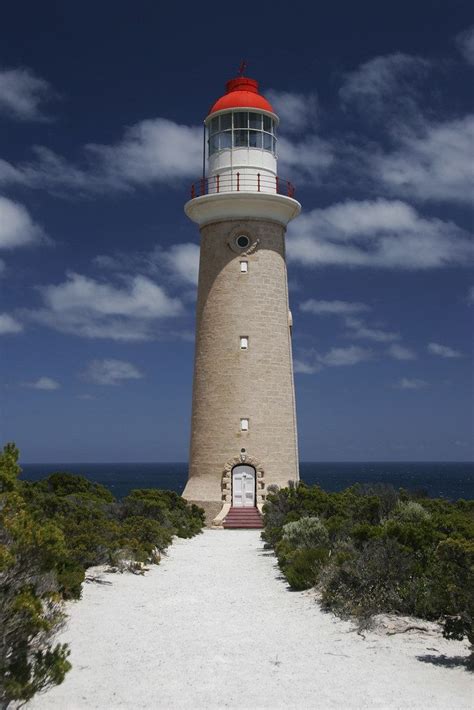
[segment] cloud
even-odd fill
[[[0,248],[5,249],[10,249],[46,241],[46,237],[41,227],[34,222],[24,206],[7,198],[0,196]]]
[[[43,286],[38,288],[43,300],[44,308],[25,313],[29,318],[62,332],[88,338],[109,338],[114,340],[131,341],[151,340],[157,337],[157,321],[181,315],[183,311],[183,305],[179,299],[169,297],[163,289],[147,277],[139,275],[125,279],[125,285],[121,287],[110,283],[98,281],[70,271],[65,282],[58,285]]]
[[[406,117],[407,112],[413,111],[417,113],[418,84],[427,76],[431,65],[429,61],[421,57],[397,53],[376,57],[364,63],[356,70],[346,74],[339,92],[340,99],[345,107],[354,105],[372,120],[388,114],[391,117],[401,109]]]
[[[298,141],[291,140],[284,136],[280,136],[278,140],[278,164],[279,174],[286,178],[298,181],[300,184],[309,183],[318,183],[330,167],[334,164],[335,158],[334,148],[330,143],[315,135],[309,135]]]
[[[294,358],[293,369],[295,374],[314,374],[322,370],[322,365],[314,359],[311,361],[306,361],[301,358]]]
[[[190,243],[175,244],[166,249],[158,245],[149,251],[141,252],[118,252],[112,255],[99,255],[93,259],[94,265],[102,269],[121,272],[126,272],[134,270],[153,275],[162,275],[170,281],[196,286],[198,281],[200,248],[196,243]]]
[[[43,121],[47,119],[40,106],[55,96],[50,84],[45,80],[36,76],[30,69],[0,69],[0,114],[24,121]]]
[[[360,339],[367,339],[372,341],[385,343],[400,340],[401,337],[399,333],[391,332],[380,329],[368,327],[361,319],[350,317],[345,318],[345,325],[350,331],[347,337],[354,337]]]
[[[333,348],[319,358],[321,363],[328,366],[348,366],[372,359],[373,355],[372,350],[364,348],[352,345],[346,348]]]
[[[399,269],[426,269],[455,264],[466,265],[474,261],[474,246],[466,233],[454,223],[420,216],[414,208],[399,200],[378,199],[373,201],[356,201],[350,200],[322,209],[317,209],[302,215],[288,226],[288,256],[290,260],[309,266],[351,266]]]
[[[91,361],[82,376],[85,379],[99,385],[115,386],[120,384],[124,381],[132,379],[141,379],[144,375],[130,362],[113,359],[104,359],[102,360],[95,360]]]
[[[59,389],[62,386],[57,381],[51,378],[43,376],[34,382],[28,383],[24,383],[24,386],[27,387],[39,390],[50,391]]]
[[[456,37],[456,43],[458,47],[465,59],[469,64],[474,65],[474,24],[466,30],[460,33]]]
[[[357,302],[350,302],[337,300],[331,301],[310,299],[300,304],[299,308],[303,312],[307,312],[319,315],[345,315],[364,312],[371,310],[369,306],[365,304]]]
[[[182,179],[197,176],[201,170],[202,160],[202,128],[180,125],[165,118],[156,118],[142,121],[126,129],[121,140],[114,144],[107,145],[91,143],[84,146],[82,160],[76,165],[43,146],[34,147],[35,159],[15,166],[5,161],[0,161],[0,184],[19,184],[35,188],[44,188],[61,195],[73,191],[77,194],[82,195],[130,190],[138,186],[151,185],[165,182],[172,186]]]
[[[415,379],[401,378],[399,382],[394,386],[399,389],[403,389],[416,390],[424,388],[428,386],[427,382],[421,379]]]
[[[469,115],[459,119],[438,123],[425,123],[422,128],[415,131],[404,129],[400,130],[395,137],[398,146],[393,152],[376,154],[370,160],[374,179],[382,182],[389,191],[395,194],[421,200],[446,201],[471,204],[474,184],[474,162],[472,158],[472,147],[474,140],[474,115]]]
[[[396,343],[394,343],[387,348],[387,353],[393,358],[397,360],[412,360],[416,359],[416,354],[411,349]]]
[[[23,331],[23,327],[21,323],[17,320],[9,315],[5,313],[0,313],[0,335],[7,334],[15,334]]]
[[[284,132],[293,133],[302,133],[306,128],[316,125],[318,110],[318,103],[316,95],[313,93],[308,94],[296,93],[274,90],[270,89],[264,93],[268,99],[281,120],[280,130]]]
[[[462,357],[462,353],[447,346],[442,345],[437,343],[429,343],[427,347],[428,352],[435,355],[445,358],[458,358]]]
[[[168,251],[163,251],[162,254],[163,261],[173,275],[182,282],[197,286],[198,280],[200,249],[198,245],[193,243],[184,243],[171,246]]]
[[[320,353],[315,350],[301,350],[294,360],[294,372],[301,374],[313,374],[319,372],[325,367],[334,367],[349,366],[373,359],[374,355],[372,350],[353,345],[343,348],[335,347],[324,353]]]

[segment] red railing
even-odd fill
[[[201,178],[191,185],[191,198],[212,194],[240,191],[245,192],[253,192],[274,193],[283,195],[294,198],[295,194],[295,188],[291,182],[278,176],[272,176],[266,173],[262,173],[258,172],[252,173],[236,171],[236,172]]]

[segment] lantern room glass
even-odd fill
[[[209,124],[209,137],[208,141],[209,156],[221,150],[233,148],[253,148],[267,151],[276,154],[276,123],[274,119],[261,113],[242,111],[232,111],[212,118]]]

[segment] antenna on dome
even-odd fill
[[[242,60],[239,66],[239,68],[238,72],[239,76],[243,76],[248,64],[245,60]]]

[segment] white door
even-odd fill
[[[235,507],[255,507],[255,469],[248,465],[237,465],[232,472],[232,505]]]

